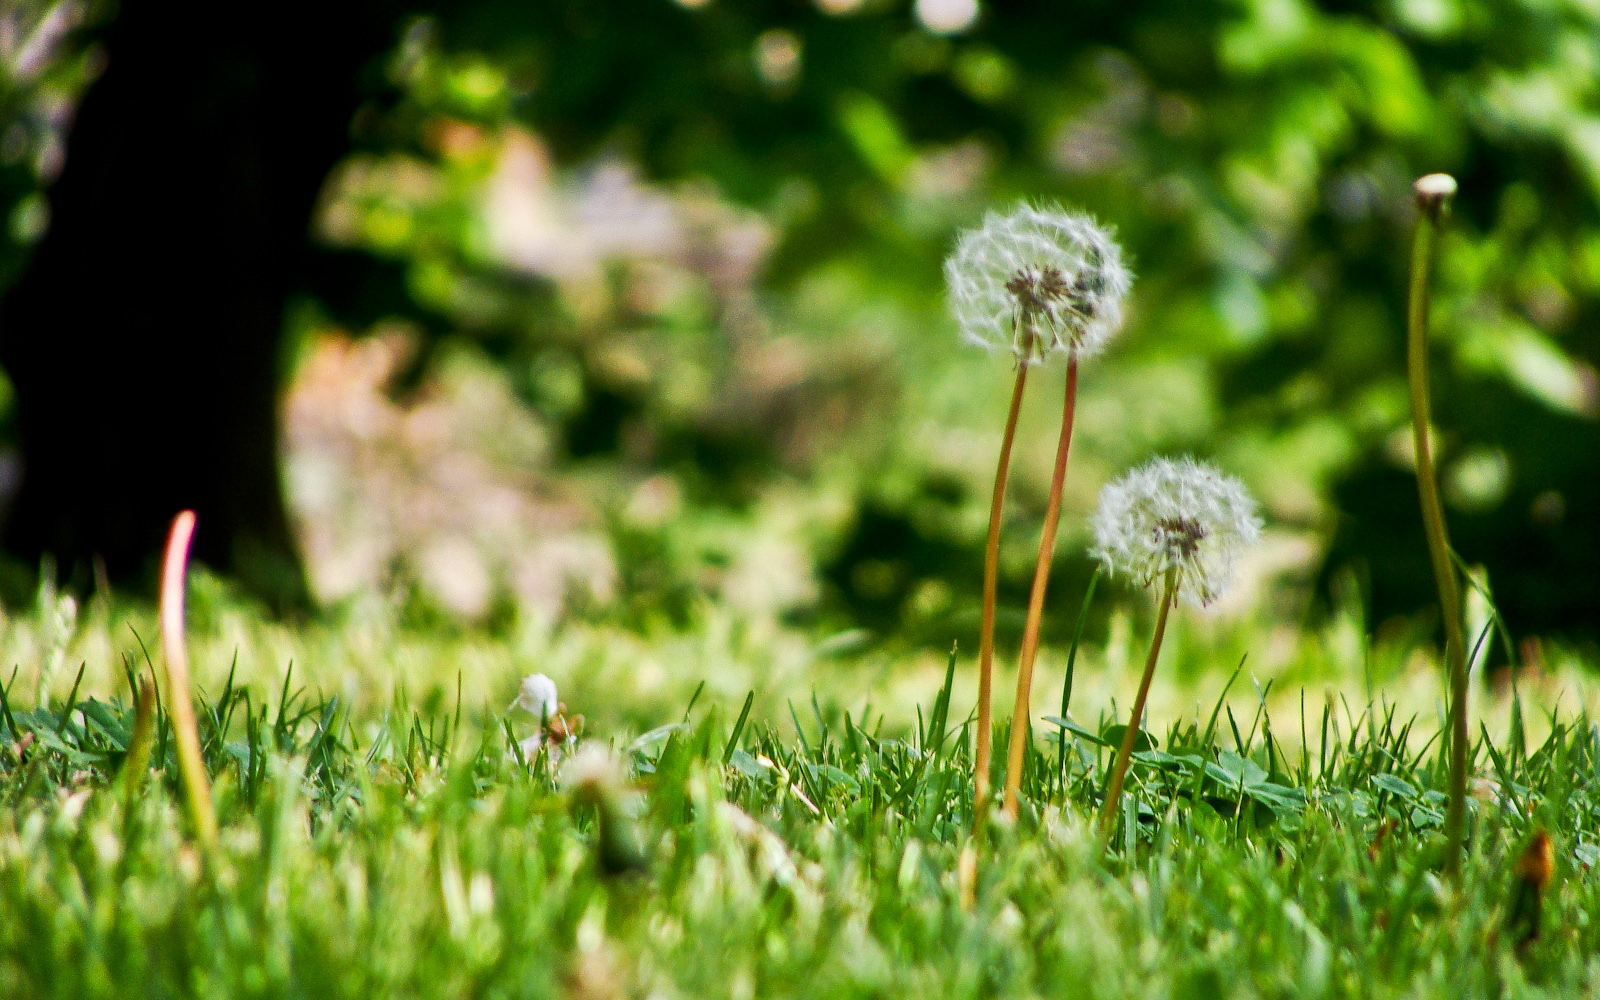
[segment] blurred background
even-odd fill
[[[1137,274],[1125,332],[1084,376],[1049,622],[1057,637],[1071,628],[1090,570],[1084,520],[1102,483],[1157,451],[1204,454],[1248,482],[1263,502],[1270,530],[1221,615],[1247,608],[1287,623],[1355,605],[1377,629],[1427,628],[1436,613],[1411,474],[1402,328],[1415,176],[1442,169],[1462,182],[1436,283],[1434,404],[1455,547],[1485,578],[1513,634],[1593,644],[1600,635],[1600,9],[1595,0],[1240,0],[1062,4],[963,0],[474,0],[431,6],[390,3],[221,5],[145,0],[2,0],[0,16],[0,485],[8,594],[29,595],[41,568],[78,586],[139,587],[175,509],[200,510],[199,557],[271,607],[290,610],[394,599],[420,622],[493,630],[526,615],[676,622],[717,600],[747,619],[916,645],[974,644],[986,509],[1012,368],[961,343],[943,306],[940,265],[957,231],[1025,196],[1085,209],[1116,228]],[[1061,393],[1059,370],[1030,381],[1003,551],[1001,632],[1015,639],[1037,544]]]

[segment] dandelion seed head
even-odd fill
[[[1158,458],[1103,487],[1092,523],[1096,554],[1113,573],[1123,573],[1148,586],[1171,569],[1176,569],[1177,589],[1192,605],[1207,605],[1224,591],[1230,582],[1237,551],[1259,539],[1261,524],[1254,501],[1242,483],[1207,464],[1187,458],[1173,460]]]
[[[1101,351],[1122,322],[1122,303],[1131,282],[1120,248],[1109,232],[1091,218],[1054,207],[1020,203],[1006,214],[988,212],[981,226],[963,233],[945,265],[949,304],[965,340],[988,349],[1011,349],[1021,363],[1038,363],[1054,351],[1088,357]]]

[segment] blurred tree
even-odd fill
[[[277,410],[284,303],[307,257],[308,219],[324,177],[345,150],[362,69],[393,38],[384,20],[363,4],[290,2],[259,6],[154,0],[128,0],[102,33],[107,68],[82,99],[67,145],[64,168],[49,193],[49,226],[0,312],[0,357],[14,385],[23,479],[3,536],[7,552],[35,563],[47,552],[81,579],[97,559],[114,582],[142,577],[173,514],[186,507],[198,511],[197,558],[239,577],[276,604],[299,604],[306,595],[279,488]]]

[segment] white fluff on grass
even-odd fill
[[[1112,572],[1125,574],[1145,585],[1151,584],[1175,567],[1177,591],[1192,604],[1205,606],[1229,586],[1237,551],[1259,539],[1261,524],[1254,500],[1240,481],[1192,458],[1157,458],[1104,487],[1091,523],[1096,543],[1094,553]]]
[[[553,718],[557,715],[559,708],[557,688],[553,680],[541,672],[525,677],[521,684],[518,695],[508,708],[513,709],[520,708],[536,716]]]
[[[521,709],[538,717],[543,725],[556,717],[560,709],[557,687],[552,679],[541,673],[526,676],[521,683],[517,696],[508,707],[508,711]],[[536,755],[548,745],[553,747],[560,742],[541,728],[540,732],[518,741],[523,759],[531,762]]]
[[[1122,323],[1122,304],[1132,280],[1123,262],[1121,249],[1109,232],[1090,217],[1049,205],[1034,206],[1023,202],[1004,214],[990,211],[979,228],[963,232],[945,265],[949,305],[965,340],[990,350],[1010,349],[1021,363],[1037,363],[1056,351],[1086,357],[1099,353]]]

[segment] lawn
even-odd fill
[[[1115,734],[1104,733],[1135,680],[1147,611],[1118,613],[1107,641],[1081,649],[1068,729],[1055,724],[1065,651],[1049,650],[1041,663],[1021,814],[971,841],[971,658],[870,646],[859,635],[819,636],[755,625],[708,606],[687,625],[527,624],[494,636],[413,625],[384,605],[297,625],[270,622],[201,577],[190,628],[203,748],[222,832],[214,852],[188,835],[167,714],[159,714],[152,773],[138,789],[120,769],[133,723],[128,673],[150,670],[143,651],[157,631],[150,609],[42,595],[37,609],[4,622],[9,681],[0,733],[0,996],[520,997],[531,996],[1526,996],[1591,994],[1600,984],[1593,863],[1600,855],[1600,738],[1584,711],[1596,692],[1590,666],[1556,650],[1514,687],[1479,685],[1468,861],[1456,883],[1439,866],[1446,766],[1437,749],[1443,699],[1425,648],[1398,636],[1372,649],[1347,615],[1306,630],[1185,619],[1165,658],[1148,719],[1160,738],[1136,756],[1117,837],[1103,851],[1093,825]],[[541,718],[507,707],[531,672],[551,675],[581,736],[548,753],[534,745]],[[973,898],[964,903],[959,859],[964,847],[978,852]]]

